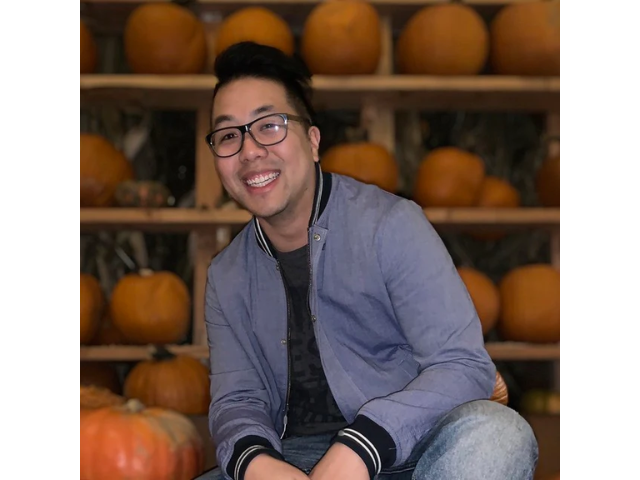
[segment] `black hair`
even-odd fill
[[[315,124],[315,114],[312,103],[311,73],[305,63],[298,56],[289,56],[277,48],[248,41],[244,41],[230,46],[217,56],[214,65],[214,74],[218,80],[213,92],[212,104],[220,88],[234,80],[242,78],[260,78],[274,81],[282,85],[287,93],[287,97],[299,115],[309,120],[311,124]]]

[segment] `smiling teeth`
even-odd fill
[[[266,175],[260,175],[251,179],[246,181],[245,183],[250,186],[255,187],[263,187],[267,185],[277,178],[280,175],[277,173],[273,173]]]

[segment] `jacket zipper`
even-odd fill
[[[290,301],[286,281],[282,272],[281,264],[277,260],[277,267],[283,282],[287,306],[287,337],[286,341],[287,355],[287,386],[283,424],[283,430],[280,439],[284,438],[287,426],[290,390],[291,382],[291,368],[290,345]]]

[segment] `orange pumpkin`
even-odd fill
[[[141,402],[132,398],[123,405],[101,408],[84,412],[80,419],[80,477],[84,480],[122,480],[126,479],[147,480],[167,479],[180,480],[190,480],[201,474],[204,469],[204,447],[203,442],[194,425],[188,418],[174,411],[158,408],[145,408]]]
[[[128,344],[127,340],[120,330],[114,326],[109,313],[108,312],[103,317],[100,323],[98,330],[91,343],[93,345],[119,345]]]
[[[475,307],[481,322],[483,334],[488,333],[496,324],[498,320],[500,309],[500,296],[498,288],[490,278],[482,272],[472,268],[459,266],[457,270],[467,289]]]
[[[106,303],[104,295],[98,279],[92,275],[80,272],[80,344],[87,344],[91,342],[98,330],[101,318],[105,309]]]
[[[121,393],[122,389],[120,380],[114,364],[108,362],[90,361],[80,361],[80,384],[84,386],[93,386],[105,388],[117,394]]]
[[[486,63],[489,52],[489,32],[485,23],[478,13],[471,7],[459,4],[446,4],[424,7],[411,17],[401,32],[396,45],[397,68],[400,73],[428,75],[474,75],[480,73]]]
[[[367,2],[359,0],[336,1],[322,2],[315,6],[305,21],[301,37],[300,52],[311,73],[329,75],[352,75],[373,74],[377,69],[382,49],[381,23],[377,10]]]
[[[505,180],[495,176],[486,176],[483,181],[476,206],[482,208],[518,208],[521,204],[521,195],[517,189]],[[470,234],[475,238],[481,240],[497,240],[503,237],[506,233],[498,231],[475,231]]]
[[[550,265],[540,264],[532,264],[515,268],[504,276],[499,285],[501,300],[501,313],[498,323],[498,331],[503,339],[509,341],[519,341],[537,343],[554,343],[560,341],[560,274],[559,270]]]
[[[191,11],[186,8],[171,2],[163,3],[146,3],[135,8],[128,18],[124,30],[124,48],[128,65],[133,73],[144,74],[197,74],[203,71],[207,56],[207,48],[204,28],[201,22]]]
[[[485,176],[485,164],[479,156],[455,147],[440,147],[427,154],[418,168],[413,197],[416,202],[423,207],[470,207],[477,204]]]
[[[96,72],[98,61],[98,50],[93,35],[81,18],[80,23],[80,74],[90,74]]]
[[[542,205],[546,207],[560,207],[560,155],[548,157],[543,163],[536,174],[536,189],[539,200]]]
[[[136,364],[125,379],[124,390],[125,396],[129,398],[138,398],[146,405],[168,408],[187,415],[203,415],[208,413],[210,398],[210,391],[209,370],[196,358],[185,355],[174,355],[161,347],[157,347],[152,359],[142,361]]]
[[[85,410],[97,409],[110,406],[121,405],[125,403],[126,399],[119,395],[114,393],[109,389],[93,385],[80,385],[80,402],[81,418],[86,412]]]
[[[496,381],[494,386],[494,390],[490,399],[491,400],[507,406],[509,398],[508,392],[508,388],[503,378],[500,373],[496,369]]]
[[[122,153],[111,142],[101,135],[88,133],[80,133],[80,207],[106,207],[114,204],[114,195],[117,187],[120,182],[134,178],[134,172],[131,164]]]
[[[394,194],[398,188],[399,172],[395,159],[384,146],[375,143],[365,142],[348,143],[338,144],[328,149],[322,157],[321,162],[323,170],[352,177],[362,182],[375,185]]]
[[[560,1],[553,1],[536,1],[512,4],[505,7],[498,13],[492,22],[490,29],[491,45],[491,63],[495,73],[508,75],[549,76],[560,76]]]
[[[278,15],[265,7],[256,6],[241,8],[241,9],[226,17],[220,25],[215,42],[215,54],[218,55],[231,45],[245,41],[252,41],[259,44],[274,47],[289,55],[293,55],[295,47],[293,34],[288,24]]]
[[[148,269],[143,269],[139,272],[128,274],[122,277],[113,288],[111,298],[110,311],[113,324],[131,344],[168,344],[181,342],[188,332],[190,326],[191,306],[190,294],[187,287],[180,277],[171,272],[166,271],[154,272]]]

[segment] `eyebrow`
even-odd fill
[[[236,118],[231,115],[218,115],[214,120],[212,126],[212,130],[216,128],[220,123],[230,121],[234,121]],[[255,116],[267,112],[272,111],[275,107],[272,105],[264,105],[255,109],[251,112],[251,116]]]

